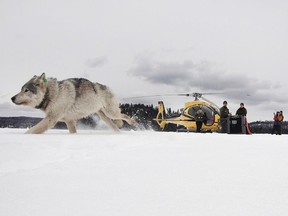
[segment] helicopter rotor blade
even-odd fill
[[[160,94],[156,95],[151,95],[141,96],[127,97],[122,99],[133,99],[146,98],[159,97],[174,96],[178,96],[178,94]]]
[[[216,92],[212,93],[202,93],[197,92],[193,93],[182,93],[177,95],[182,96],[193,96],[197,95],[201,97],[203,96],[201,95],[212,95],[223,94],[225,93],[214,93]]]
[[[203,95],[210,95],[225,94],[223,93],[200,93],[194,92],[196,93],[186,94],[178,94],[181,96],[189,96],[194,97],[195,101],[201,98],[202,98],[208,102],[211,103],[213,103],[208,100],[203,98]]]
[[[212,104],[219,109],[220,109],[215,103],[209,100],[202,96],[202,99],[206,101],[211,104]]]
[[[197,92],[193,93],[186,93],[170,94],[163,94],[153,95],[139,96],[129,97],[123,98],[124,100],[131,99],[147,98],[158,97],[175,96],[179,96],[194,97],[196,99],[198,99],[202,97],[203,99],[203,95],[210,95],[225,94],[223,93],[200,93]]]

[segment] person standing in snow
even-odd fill
[[[280,135],[282,134],[281,131],[281,125],[283,120],[283,116],[279,113],[281,112],[276,112],[276,114],[274,114],[274,119],[273,117],[274,122],[272,132],[272,136],[276,131],[276,135]]]
[[[283,111],[280,111],[281,120],[283,123],[284,119]]]
[[[196,131],[199,132],[200,132],[203,124],[203,122],[205,119],[205,114],[202,109],[200,106],[195,115],[196,127],[197,128]]]
[[[244,123],[246,127],[246,134],[251,134],[251,131],[250,131],[246,116],[247,114],[247,110],[244,106],[244,103],[240,103],[240,106],[236,112],[236,115],[240,117],[241,117],[241,118],[242,123]]]
[[[228,109],[227,105],[228,105],[227,101],[225,101],[224,100],[223,105],[220,109],[220,118],[221,132],[223,133],[227,133],[228,129],[228,122],[230,115],[229,109]]]
[[[283,111],[280,111],[280,115],[279,113],[280,117],[280,130],[279,128],[280,132],[280,136],[282,133],[282,126],[284,119]]]
[[[244,103],[240,103],[240,106],[236,112],[236,115],[241,116],[246,116],[247,114],[247,110],[244,106]]]

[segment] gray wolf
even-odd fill
[[[51,128],[53,128],[58,121],[63,121],[65,122],[70,133],[76,133],[76,122],[80,119],[96,113],[109,126],[117,132],[124,122],[122,120],[133,126],[137,123],[133,119],[126,115],[121,113],[118,102],[115,96],[107,86],[98,83],[94,83],[84,78],[72,78],[60,81],[55,78],[46,78],[45,72],[40,76],[35,76],[23,85],[20,92],[11,98],[12,102],[18,105],[24,105],[39,109],[46,113],[46,117],[37,124],[28,130],[26,133],[39,134],[44,132]]]

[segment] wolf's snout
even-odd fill
[[[16,96],[13,96],[11,99],[14,104],[15,102]]]

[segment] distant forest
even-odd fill
[[[152,105],[136,104],[120,104],[120,109],[121,107],[122,112],[132,117],[137,121],[138,125],[136,129],[139,130],[146,130],[148,129],[157,131],[161,130],[156,122],[153,120],[156,116],[158,112],[158,108]],[[0,117],[0,128],[29,128],[41,121],[41,118],[21,117]],[[273,121],[258,121],[249,123],[249,127],[252,133],[260,133],[264,134],[271,133],[273,125]],[[99,123],[99,118],[96,116],[91,116],[79,120],[78,125],[81,125],[81,128],[97,128]],[[288,123],[285,121],[282,126],[282,134],[288,134]],[[56,124],[55,128],[60,129],[66,129],[66,123],[60,122]],[[166,111],[168,116],[172,115],[179,114],[179,110],[173,112],[170,107]],[[124,123],[124,129],[130,130],[132,128],[126,123]]]

